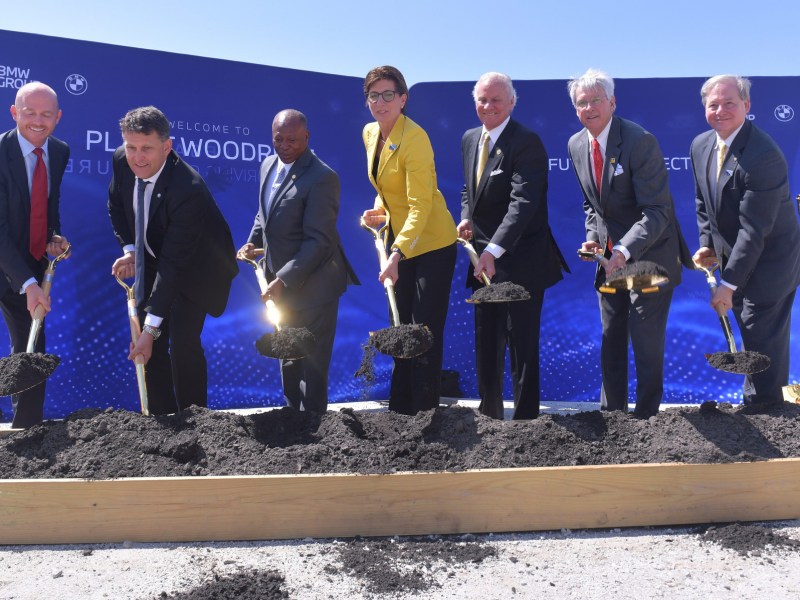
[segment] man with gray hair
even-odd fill
[[[540,137],[510,117],[516,102],[516,93],[510,78],[505,74],[490,72],[480,77],[473,89],[476,113],[483,126],[466,131],[462,139],[462,157],[465,182],[462,192],[461,222],[457,225],[459,238],[473,241],[480,258],[477,267],[467,271],[467,286],[476,289],[482,286],[481,276],[485,274],[493,283],[510,282],[523,286],[532,296],[529,300],[498,304],[475,304],[475,343],[478,386],[481,399],[480,412],[491,417],[501,419],[505,416],[502,396],[506,346],[510,353],[514,400],[513,419],[532,419],[538,417],[540,400],[539,365],[539,338],[541,314],[545,289],[562,280],[562,270],[569,270],[553,238],[548,221],[547,193],[548,179],[548,157]]]
[[[746,118],[750,108],[750,80],[734,75],[720,75],[708,79],[700,90],[707,121],[712,129],[696,137],[691,146],[691,158],[695,184],[697,217],[700,247],[694,255],[695,260],[707,266],[717,263],[720,269],[721,284],[712,297],[711,304],[719,311],[733,310],[741,332],[744,349],[761,353],[769,357],[772,364],[765,371],[745,377],[743,397],[745,405],[756,411],[783,403],[782,387],[788,384],[790,348],[791,314],[797,287],[800,282],[800,227],[796,210],[789,189],[787,164],[783,154],[771,137]]]
[[[33,313],[39,305],[49,312],[50,301],[40,286],[47,264],[47,254],[57,256],[67,249],[69,243],[60,233],[60,187],[69,157],[69,146],[51,135],[62,116],[54,89],[40,82],[31,82],[19,88],[10,112],[17,126],[0,136],[0,306],[8,329],[12,352],[26,352]],[[27,428],[42,421],[45,387],[44,383],[12,396],[13,415],[12,428]],[[35,352],[45,352],[45,337],[43,329],[37,338]]]
[[[598,266],[595,277],[602,323],[601,362],[602,383],[600,394],[601,409],[628,411],[628,339],[632,345],[637,378],[635,416],[645,419],[658,413],[663,394],[663,370],[666,324],[674,288],[681,280],[681,263],[691,267],[690,257],[676,219],[663,156],[654,136],[635,123],[613,115],[616,104],[613,79],[604,72],[591,69],[568,83],[569,95],[584,128],[569,139],[568,150],[584,199],[586,239],[581,245],[581,251],[604,255],[609,261],[605,268]],[[647,260],[663,266],[670,282],[657,293],[646,294],[634,291],[606,295],[598,291],[611,272],[624,266],[629,261]]]

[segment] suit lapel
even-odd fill
[[[603,203],[610,193],[611,181],[618,165],[622,150],[621,123],[618,117],[613,117],[607,141],[602,175],[601,180],[602,189],[600,193],[599,203]]]
[[[307,148],[303,154],[293,163],[276,192],[274,198],[269,207],[269,213],[267,217],[267,222],[271,218],[280,202],[285,195],[294,185],[297,179],[303,175],[308,168],[311,157],[311,151]]]
[[[9,137],[9,143],[7,147],[9,169],[13,180],[20,192],[20,197],[23,198],[23,206],[27,219],[30,215],[30,193],[26,165],[15,129]]]
[[[383,171],[393,154],[398,151],[401,145],[407,118],[402,114],[398,119],[384,144],[383,149],[381,153],[378,167],[377,180],[380,180]],[[377,135],[375,141],[375,146],[377,146]],[[380,135],[379,127],[376,134]],[[372,168],[370,168],[370,173],[372,172]],[[374,155],[374,147],[373,149],[373,157]]]
[[[178,156],[173,149],[168,156],[162,171],[155,183],[151,197],[148,213],[148,223],[147,228],[149,228],[154,216],[162,203],[164,202],[168,189],[169,182],[171,178],[171,172],[179,160]]]
[[[465,167],[465,173],[467,173],[467,179],[466,184],[468,191],[468,197],[472,199],[473,205],[476,197],[476,178],[477,158],[479,142],[482,132],[482,128],[477,128],[470,133],[467,142],[467,146],[464,160],[467,161]]]
[[[745,121],[744,125],[732,142],[723,163],[722,170],[718,179],[715,200],[715,205],[718,210],[721,204],[722,191],[734,174],[740,158],[748,139],[751,129],[751,125],[749,121]],[[711,138],[715,141],[715,135]]]

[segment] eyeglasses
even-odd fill
[[[590,105],[593,107],[595,107],[602,103],[605,99],[605,98],[598,96],[596,96],[587,101],[588,100],[581,100],[576,103],[576,107],[579,109],[586,109]]]
[[[400,95],[401,92],[394,90],[388,90],[381,92],[371,92],[367,94],[367,98],[371,104],[377,103],[379,98],[382,98],[386,103],[393,101],[396,95]]]

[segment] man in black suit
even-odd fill
[[[59,202],[61,182],[69,156],[69,146],[51,135],[61,117],[56,93],[48,86],[38,81],[21,86],[9,111],[18,126],[0,136],[0,276],[0,304],[10,337],[12,352],[25,352],[34,311],[40,304],[48,313],[51,304],[39,285],[47,266],[47,253],[56,256],[66,250],[69,242],[60,234]],[[12,428],[27,428],[42,421],[45,387],[44,383],[11,397],[14,414]],[[45,336],[42,328],[35,346],[37,352],[45,352]]]
[[[259,207],[248,241],[239,251],[249,258],[253,259],[255,248],[264,248],[266,257],[266,274],[269,284],[264,300],[271,299],[280,307],[283,326],[308,328],[316,338],[315,350],[309,356],[292,360],[281,360],[281,372],[284,394],[287,404],[296,409],[325,413],[328,401],[328,373],[336,329],[339,299],[348,284],[358,284],[357,278],[345,256],[336,226],[339,206],[339,180],[337,174],[308,149],[309,134],[306,117],[299,111],[288,109],[277,113],[272,124],[273,145],[276,153],[263,161],[260,172]]]
[[[114,154],[112,179],[109,190],[108,208],[114,232],[125,254],[112,265],[112,274],[125,278],[136,276],[135,288],[140,317],[144,319],[143,332],[129,354],[131,360],[141,353],[147,365],[146,376],[150,414],[170,414],[192,405],[207,406],[207,365],[200,338],[206,315],[219,316],[226,306],[232,279],[238,272],[230,230],[203,179],[172,150],[169,121],[161,111],[151,106],[131,110],[119,121],[124,143]],[[136,216],[142,216],[138,228]]]
[[[515,411],[513,419],[532,419],[538,417],[540,400],[539,365],[539,333],[544,290],[562,279],[562,270],[569,271],[549,229],[547,204],[548,157],[539,136],[510,118],[517,97],[511,79],[503,74],[490,72],[481,76],[472,90],[477,114],[483,126],[466,131],[462,139],[462,155],[465,184],[462,190],[461,222],[457,226],[459,238],[472,239],[479,257],[478,267],[467,273],[467,285],[475,289],[482,287],[481,274],[485,273],[494,283],[510,281],[526,288],[532,299],[504,304],[481,304],[475,306],[475,348],[481,413],[500,420],[504,416],[502,392],[506,345],[510,353]]]
[[[788,384],[792,306],[800,279],[800,227],[796,210],[789,191],[787,163],[782,152],[769,135],[745,118],[750,108],[750,81],[734,75],[720,75],[708,79],[701,88],[701,96],[711,130],[696,137],[690,148],[696,192],[696,205],[700,247],[693,258],[706,266],[719,262],[721,282],[711,301],[712,306],[728,311],[732,308],[741,332],[744,349],[761,353],[769,357],[772,364],[766,371],[745,377],[743,401],[757,409],[783,403],[782,387]]]
[[[681,263],[691,267],[691,261],[676,218],[663,157],[655,137],[635,123],[613,115],[615,108],[614,81],[605,73],[591,69],[569,82],[569,93],[579,119],[585,127],[569,139],[568,149],[584,199],[586,238],[581,247],[584,252],[603,253],[609,261],[607,268],[598,267],[594,284],[599,288],[608,274],[632,261],[647,260],[663,266],[670,282],[656,293],[647,294],[636,292],[609,294],[598,292],[602,326],[601,362],[602,384],[600,398],[602,410],[628,410],[628,342],[632,344],[637,376],[635,415],[644,419],[657,414],[663,395],[663,365],[667,320],[674,287],[681,281]]]

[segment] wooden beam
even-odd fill
[[[386,475],[298,475],[119,479],[115,480],[0,480],[0,544],[27,544],[239,540],[430,534],[448,534],[663,525],[800,518],[800,458],[725,464],[659,464],[505,469],[435,473],[405,473]]]

